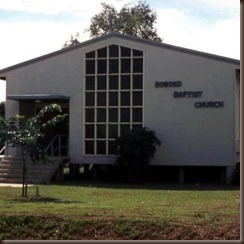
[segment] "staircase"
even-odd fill
[[[46,183],[52,180],[55,175],[60,178],[62,175],[62,168],[63,164],[69,161],[68,152],[68,143],[67,136],[61,135],[56,135],[46,149],[46,153],[50,155],[52,159],[52,162],[46,162],[45,164],[42,162],[33,163],[30,159],[26,161],[27,165],[27,180],[28,184],[33,184]],[[20,157],[16,156],[4,156],[0,158],[0,183],[22,183],[23,171],[23,163]]]
[[[59,158],[61,157],[57,158],[54,158],[53,162],[48,162],[44,164],[42,163],[44,162],[37,162],[35,165],[31,160],[27,160],[27,180],[28,184],[33,184],[46,183],[50,181],[52,179],[62,166],[63,163],[69,159],[66,157]],[[7,156],[9,157],[4,157],[0,162],[0,182],[3,183],[22,183],[23,171],[23,163],[20,157],[11,157]]]

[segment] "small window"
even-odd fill
[[[106,122],[106,108],[98,108],[97,111],[97,122]]]
[[[86,58],[95,58],[95,51],[91,51],[91,52],[86,53]]]
[[[133,75],[133,89],[142,89],[143,87],[143,76],[141,75]]]
[[[136,73],[142,73],[143,71],[143,60],[140,58],[134,58],[133,61],[133,72]]]
[[[106,76],[98,76],[97,79],[97,89],[100,90],[106,90],[107,85],[107,81]]]
[[[118,109],[116,108],[109,108],[109,122],[118,122]]]
[[[119,47],[116,45],[112,45],[110,46],[109,47],[109,57],[118,57],[119,55]]]
[[[98,92],[97,95],[97,106],[106,106],[106,92]]]
[[[94,138],[94,125],[88,124],[89,125],[85,125],[85,137],[88,138]]]
[[[95,60],[86,60],[86,74],[95,74]]]
[[[129,59],[121,59],[121,73],[130,73],[131,71],[131,60]]]
[[[97,125],[97,138],[106,138],[106,125]]]
[[[121,122],[130,122],[130,109],[128,108],[121,108],[120,112],[121,110],[121,115],[119,116],[121,116],[120,120],[121,118]]]
[[[122,47],[121,45],[121,57],[130,57],[131,55],[131,49],[126,47]]]
[[[94,141],[85,141],[85,154],[94,154]]]
[[[139,50],[133,49],[133,55],[134,57],[139,56],[143,56],[143,52]]]
[[[95,121],[94,110],[93,108],[86,108],[85,112],[86,118],[86,122],[94,122]]]
[[[121,106],[130,106],[130,92],[121,92]]]
[[[119,67],[119,60],[117,59],[110,59],[109,62],[109,72],[110,74],[114,73],[118,73]]]
[[[106,74],[107,72],[107,60],[97,60],[98,68],[97,67],[98,71],[97,69],[98,74]]]
[[[101,154],[102,155],[106,154],[106,141],[97,141],[97,154]]]
[[[86,79],[86,90],[95,90],[95,76],[87,76]]]
[[[107,49],[105,46],[104,48],[98,49],[97,52],[98,58],[106,58],[107,56]]]
[[[142,92],[140,91],[138,92],[133,92],[133,106],[142,106]]]
[[[95,93],[93,92],[86,92],[86,98],[85,105],[88,106],[94,106],[95,104]]]
[[[109,89],[112,90],[118,90],[118,76],[109,76]]]
[[[112,124],[110,125],[109,126],[109,138],[112,139],[112,138],[115,139],[118,137],[118,125],[116,124]]]
[[[118,92],[109,92],[109,106],[118,106]]]
[[[133,108],[133,122],[142,122],[142,108]]]
[[[121,75],[121,89],[124,90],[129,90],[130,88],[130,75]]]

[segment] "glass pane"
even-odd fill
[[[103,74],[107,73],[107,60],[97,60],[98,68],[97,66],[98,71],[97,69],[98,74]]]
[[[118,76],[109,76],[109,89],[112,90],[118,90]]]
[[[109,56],[112,57],[118,57],[119,55],[119,47],[116,45],[113,45],[109,46]]]
[[[121,59],[121,73],[130,73],[131,71],[131,60],[129,59]]]
[[[142,106],[142,92],[140,91],[138,92],[133,92],[133,106]]]
[[[133,49],[133,56],[143,56],[143,52],[139,50]]]
[[[143,76],[141,75],[133,75],[133,89],[142,89],[143,87]]]
[[[109,73],[118,73],[119,61],[118,59],[110,59],[109,62]]]
[[[130,87],[130,75],[121,75],[121,89],[128,89],[129,91]]]
[[[98,58],[102,58],[107,57],[107,47],[103,47],[105,48],[98,49],[97,52]]]
[[[102,154],[102,155],[106,154],[106,141],[97,141],[97,154]]]
[[[121,116],[120,114],[121,118],[120,117],[121,122],[130,122],[130,109],[128,108],[121,108]]]
[[[120,134],[121,136],[127,134],[130,130],[130,125],[121,125],[120,128]]]
[[[121,106],[130,106],[130,92],[121,92]]]
[[[130,57],[131,55],[131,49],[126,47],[121,46],[121,57]]]
[[[95,90],[95,76],[87,76],[86,79],[86,90]]]
[[[95,60],[86,60],[86,74],[95,74]]]
[[[118,136],[118,125],[109,125],[109,138],[114,138],[115,140]]]
[[[109,146],[108,153],[111,155],[116,155],[117,153],[117,145],[116,141],[109,141]]]
[[[88,124],[90,125],[85,125],[85,137],[88,138],[94,138],[94,125],[92,125]]]
[[[97,122],[106,122],[106,108],[100,108],[98,109],[97,110]]]
[[[85,141],[85,154],[94,154],[94,141]]]
[[[97,138],[106,138],[106,125],[97,125]]]
[[[95,58],[95,51],[90,52],[86,53],[86,58]]]
[[[133,108],[132,113],[133,111],[133,122],[142,122],[142,108]]]
[[[118,92],[109,92],[109,106],[118,106]]]
[[[118,109],[116,108],[109,108],[109,122],[118,122]]]
[[[97,95],[97,106],[106,106],[106,92],[98,92]]]
[[[97,89],[100,90],[106,90],[107,85],[106,82],[107,84],[106,76],[98,76],[97,79]]]
[[[93,92],[86,92],[86,96],[85,103],[86,106],[94,106],[95,104],[95,93]]]
[[[85,121],[88,122],[94,122],[95,121],[94,114],[94,109],[92,108],[86,108],[86,115],[85,113],[86,118]]]
[[[143,71],[143,60],[140,58],[135,58],[137,59],[133,59],[133,72],[136,73],[142,73]]]

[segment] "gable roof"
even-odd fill
[[[230,58],[212,54],[194,50],[180,47],[169,44],[167,44],[156,41],[141,38],[129,35],[122,34],[117,32],[111,32],[111,33],[100,36],[78,44],[74,46],[62,49],[42,56],[11,66],[0,70],[0,79],[5,77],[1,77],[4,73],[35,63],[53,57],[84,47],[90,45],[94,43],[108,39],[112,37],[117,37],[122,39],[127,40],[138,42],[148,45],[151,45],[163,48],[174,50],[180,52],[188,53],[190,54],[204,57],[234,64],[240,65],[240,60]]]

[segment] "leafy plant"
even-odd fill
[[[118,156],[117,163],[125,169],[127,176],[128,181],[136,181],[140,180],[145,179],[145,172],[150,171],[148,166],[151,158],[153,158],[156,151],[156,146],[160,146],[161,144],[160,140],[156,136],[154,131],[150,130],[146,127],[138,128],[131,130],[126,134],[121,136],[117,141],[118,147]]]
[[[16,115],[15,117],[9,119],[5,119],[0,116],[0,143],[4,142],[9,145],[20,148],[21,157],[23,162],[23,170],[22,193],[22,197],[27,197],[27,157],[31,157],[30,158],[34,164],[38,161],[43,161],[43,163],[49,161],[49,158],[45,151],[45,149],[40,142],[40,140],[44,135],[44,131],[48,128],[54,126],[65,118],[66,115],[55,115],[50,119],[44,123],[43,122],[45,115],[49,113],[52,114],[55,112],[61,113],[62,111],[60,106],[56,104],[52,104],[45,107],[34,117],[28,119],[23,116]]]

